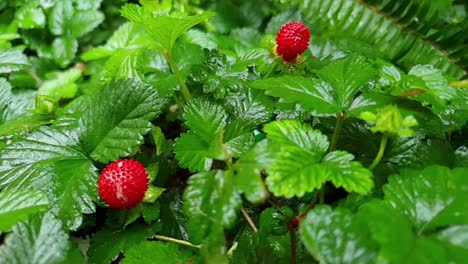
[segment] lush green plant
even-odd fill
[[[466,79],[468,60],[468,19],[463,1],[438,0],[410,1],[365,0],[224,1],[140,0],[138,5],[121,0],[10,0],[0,2],[0,209],[0,263],[128,263],[465,263],[468,258],[468,88]],[[98,198],[97,185],[99,173],[106,165],[121,158],[132,158],[146,165],[151,184],[143,202],[129,210],[112,210]],[[275,36],[282,25],[291,21],[303,21],[311,31],[310,48],[293,63],[284,63],[275,53]]]

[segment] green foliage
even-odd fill
[[[192,1],[13,0],[0,2],[0,263],[391,263],[465,263],[468,258],[468,147],[468,87],[467,6],[463,1],[433,0],[390,1],[386,0],[326,0]],[[98,188],[99,173],[110,163],[120,159],[134,159],[146,168],[150,184],[141,203],[127,210],[110,209],[100,198]],[[296,63],[284,63],[276,53],[276,35],[284,24],[295,21],[306,23],[311,35],[309,46]]]

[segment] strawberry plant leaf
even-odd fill
[[[180,251],[176,244],[165,243],[161,242],[152,242],[146,241],[138,244],[130,248],[126,251],[125,256],[122,262],[124,264],[128,264],[149,263],[157,261],[163,263],[185,263],[190,260],[190,256],[186,253],[190,251],[183,251],[184,254]]]
[[[184,108],[184,112],[183,116],[185,120],[185,123],[190,130],[204,141],[209,142],[224,128],[226,124],[226,120],[227,116],[224,110],[221,106],[211,102],[207,100],[199,99],[194,99],[189,102]]]
[[[329,153],[323,158],[322,162],[327,168],[330,180],[335,187],[341,187],[350,192],[363,193],[369,193],[372,189],[374,185],[372,178],[373,177],[372,173],[358,162],[354,161],[354,155],[344,151],[334,151]]]
[[[10,231],[12,226],[21,221],[26,220],[29,216],[42,211],[48,208],[49,199],[44,192],[38,190],[28,189],[21,190],[7,190],[0,192],[0,217],[2,220],[0,223],[0,232]]]
[[[0,73],[8,73],[29,68],[31,65],[27,57],[23,54],[21,50],[13,49],[4,49],[0,48]]]
[[[85,129],[80,136],[80,140],[92,159],[105,163],[116,160],[120,157],[129,155],[133,147],[137,146],[143,142],[143,135],[147,133],[151,129],[151,125],[150,121],[160,113],[167,100],[163,98],[158,97],[158,93],[150,86],[131,79],[126,80],[118,80],[114,81],[102,89],[101,92],[80,119],[79,124]]]
[[[421,232],[439,227],[443,227],[452,224],[468,224],[468,205],[464,202],[468,197],[467,187],[468,183],[465,176],[467,172],[466,168],[458,168],[453,170],[440,166],[430,166],[420,171],[412,170],[402,170],[399,176],[395,175],[389,178],[389,183],[384,187],[385,199],[396,209],[400,211],[410,219],[417,232]],[[426,190],[430,188],[430,193]],[[414,204],[419,204],[415,208]]]
[[[199,241],[209,236],[212,231],[217,227],[228,227],[232,226],[237,216],[237,210],[241,204],[241,199],[238,192],[235,187],[233,173],[229,171],[211,171],[209,172],[204,172],[191,176],[184,194],[184,209],[189,218],[189,227],[191,238],[195,241]]]
[[[81,159],[75,160],[64,160],[56,162],[54,170],[50,173],[54,176],[55,184],[53,190],[52,209],[68,229],[75,230],[80,227],[83,220],[82,214],[90,214],[95,212],[95,206],[94,202],[98,200],[96,185],[98,177],[96,169],[89,160]]]
[[[106,43],[106,44],[89,50],[82,54],[82,59],[86,61],[94,60],[114,55],[115,54],[120,51],[131,50],[140,48],[151,44],[151,40],[150,37],[144,29],[131,22],[128,22],[121,25],[113,34]]]
[[[215,15],[213,12],[205,12],[201,14],[193,16],[189,16],[185,14],[173,14],[169,15],[160,13],[153,13],[138,5],[128,4],[123,6],[121,11],[123,16],[131,21],[144,27],[152,37],[154,41],[154,45],[164,53],[171,52],[172,47],[177,39],[184,33],[191,28]]]
[[[375,74],[373,67],[360,56],[352,56],[347,58],[334,61],[318,71],[319,79],[307,78],[300,76],[291,76],[287,75],[275,78],[254,80],[253,87],[259,89],[264,89],[266,94],[281,98],[283,102],[300,104],[304,109],[308,110],[317,115],[333,115],[340,112],[346,112],[352,106],[356,96],[360,89],[368,82],[372,80]]]
[[[72,68],[68,70],[60,73],[54,78],[50,80],[44,81],[37,91],[35,108],[35,112],[41,114],[47,114],[53,112],[58,107],[59,99],[70,99],[74,97],[78,89],[76,82],[82,75],[82,71],[76,68]]]
[[[302,241],[309,252],[321,263],[375,263],[377,255],[377,246],[375,242],[371,240],[370,233],[365,226],[365,222],[354,219],[351,212],[342,208],[338,208],[334,210],[327,206],[321,206],[313,209],[301,223],[300,228]]]
[[[266,189],[260,172],[270,166],[273,160],[268,150],[267,140],[264,140],[258,143],[241,157],[239,161],[234,165],[237,172],[235,179],[236,187],[243,192],[248,200],[253,203],[259,203],[265,200],[267,195]]]
[[[457,262],[457,258],[468,255],[468,250],[462,250],[458,242],[450,241],[455,237],[448,231],[444,230],[439,237],[443,236],[447,243],[439,240],[432,236],[427,236],[418,232],[415,234],[409,218],[400,213],[400,211],[394,208],[388,203],[384,201],[375,201],[366,204],[361,207],[357,217],[359,217],[368,223],[373,237],[380,245],[379,258],[392,263],[425,263],[442,263]],[[459,231],[466,236],[466,231],[462,227]],[[451,254],[445,254],[451,251]]]
[[[61,222],[50,212],[42,216],[38,215],[31,217],[26,221],[18,223],[13,229],[12,233],[6,238],[6,243],[0,247],[0,262],[5,263],[60,263],[65,260],[70,246],[67,233],[62,228]]]
[[[176,140],[176,157],[179,161],[182,167],[188,168],[191,172],[208,171],[211,167],[212,159],[217,158],[222,158],[224,154],[224,148],[222,144],[222,135],[226,122],[227,115],[222,107],[216,104],[203,99],[192,99],[184,108],[184,115],[185,123],[190,130],[188,133],[184,134]]]
[[[330,181],[338,187],[342,187],[349,192],[366,193],[372,189],[373,183],[371,179],[372,173],[358,162],[352,161],[354,156],[344,151],[336,151],[325,154],[328,148],[329,144],[326,136],[308,126],[297,121],[289,120],[278,121],[267,124],[264,129],[270,144],[277,144],[280,148],[273,162],[268,170],[268,176],[266,180],[267,186],[275,195],[288,197],[297,196],[301,196],[322,186],[326,181]]]
[[[78,49],[78,42],[77,40],[67,36],[62,36],[54,39],[52,43],[52,55],[55,61],[62,66],[68,65],[72,60],[74,56]]]
[[[114,223],[108,223],[105,228],[97,232],[95,236],[91,240],[90,247],[88,251],[89,263],[109,263],[119,256],[120,252],[126,253],[127,250],[142,242],[147,238],[152,236],[160,228],[156,225],[149,226],[136,223],[129,225],[124,229]]]
[[[212,164],[213,160],[211,157],[209,149],[209,145],[197,136],[191,133],[183,134],[177,139],[175,149],[176,147],[176,157],[182,167],[189,169],[192,172],[207,171],[211,169]]]
[[[47,192],[54,208],[60,218],[69,229],[76,229],[82,223],[82,213],[93,213],[95,209],[93,201],[97,200],[96,184],[97,176],[94,165],[86,158],[79,147],[78,141],[74,135],[69,135],[47,127],[41,127],[38,131],[17,139],[11,144],[6,146],[0,153],[1,160],[0,165],[0,186],[8,190],[17,190],[27,187],[43,190]]]
[[[315,114],[329,115],[333,115],[339,112],[341,110],[333,103],[333,88],[328,84],[318,79],[308,78],[297,76],[289,76],[285,75],[280,77],[263,79],[258,79],[252,83],[252,88],[264,89],[266,94],[276,97],[282,98],[284,103],[298,103],[305,109],[311,111]]]
[[[331,63],[319,70],[318,73],[319,77],[331,86],[335,92],[334,99],[335,104],[343,111],[349,108],[360,88],[364,86],[367,82],[371,81],[376,73],[371,64],[368,63],[364,57],[355,55],[347,58],[338,60]]]

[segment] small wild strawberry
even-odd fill
[[[99,195],[103,201],[107,203],[111,208],[118,209],[130,209],[142,201],[148,188],[149,180],[145,167],[137,161],[128,159],[121,160],[118,160],[109,164],[101,173],[98,183],[98,189]]]
[[[291,22],[282,26],[277,35],[276,40],[277,46],[276,51],[277,55],[281,56],[285,62],[290,63],[295,63],[297,56],[301,54],[307,50],[309,43],[310,37],[310,33],[307,27],[301,22]]]

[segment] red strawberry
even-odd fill
[[[111,208],[120,209],[130,209],[142,201],[148,188],[149,180],[145,167],[137,161],[128,159],[121,160],[118,160],[110,164],[101,172],[98,184],[98,189],[99,195],[103,201],[107,203]]]
[[[301,54],[307,50],[309,43],[310,37],[310,33],[307,27],[301,22],[291,22],[282,26],[277,35],[276,42],[277,44],[276,53],[283,58],[284,61],[288,63],[295,63],[297,56]]]

